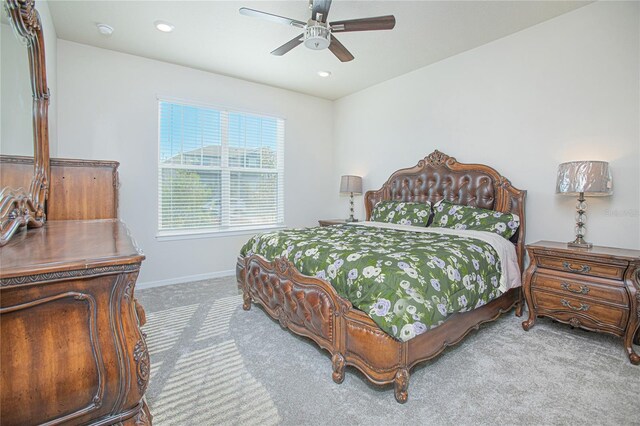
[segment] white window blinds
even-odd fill
[[[159,106],[159,235],[220,231],[284,225],[283,171],[284,167],[284,119],[171,102],[160,100]]]

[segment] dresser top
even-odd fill
[[[0,248],[0,277],[5,278],[100,267],[140,263],[144,258],[132,239],[124,223],[116,219],[105,220],[81,220],[49,221],[42,227],[18,231],[7,245]]]
[[[587,256],[607,257],[624,259],[629,260],[640,260],[640,250],[618,248],[601,246],[594,246],[590,249],[570,247],[565,243],[550,241],[539,241],[532,244],[527,244],[527,246],[536,249],[543,249],[572,254],[578,253]]]

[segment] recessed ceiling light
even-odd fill
[[[318,71],[317,73],[320,77],[327,78],[325,77],[329,77],[333,74],[329,71]]]
[[[114,29],[110,26],[105,24],[99,23],[95,25],[97,26],[97,28],[100,33],[101,34],[105,36],[109,36],[113,33]]]
[[[168,33],[173,31],[175,27],[170,23],[163,21],[157,20],[159,21],[154,22],[155,27],[159,30],[159,31]]]

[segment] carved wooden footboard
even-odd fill
[[[384,332],[364,313],[354,308],[350,302],[340,297],[329,283],[321,279],[302,275],[287,259],[280,259],[270,262],[257,255],[238,258],[236,271],[238,283],[243,292],[244,303],[242,308],[249,310],[252,302],[259,303],[272,318],[278,319],[281,325],[297,334],[308,337],[332,355],[333,379],[337,384],[344,380],[345,366],[350,365],[356,367],[373,383],[380,385],[394,383],[396,401],[402,403],[406,402],[408,395],[407,391],[411,368],[418,363],[435,357],[448,346],[459,343],[470,330],[478,328],[480,324],[496,319],[499,315],[512,309],[520,299],[519,289],[512,290],[482,307],[469,312],[453,315],[438,327],[416,337],[407,342],[400,342]]]

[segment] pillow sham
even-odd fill
[[[432,211],[430,203],[395,201],[380,201],[375,206],[371,215],[371,220],[374,221],[392,223],[406,225],[421,226],[425,227],[427,224]]]
[[[514,235],[520,224],[518,215],[510,213],[503,213],[477,207],[456,205],[444,200],[442,200],[434,206],[434,217],[431,226],[445,228],[485,231],[497,233],[507,239],[511,238]]]

